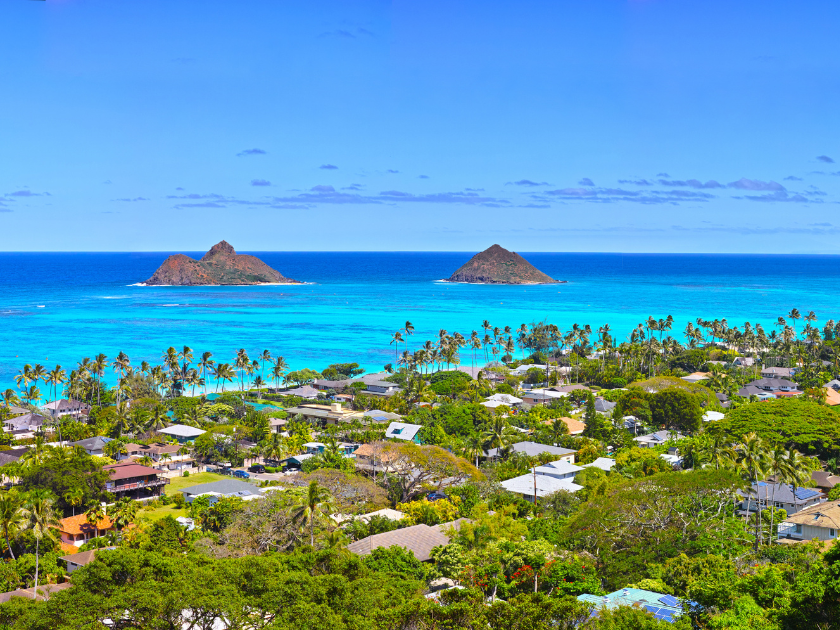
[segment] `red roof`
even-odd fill
[[[102,470],[110,471],[111,479],[116,480],[138,477],[143,477],[151,475],[158,475],[160,471],[156,469],[149,467],[133,463],[117,464],[104,466]]]

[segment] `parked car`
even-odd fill
[[[255,473],[259,473],[261,474],[266,472],[265,466],[264,466],[260,464],[254,464],[248,468],[248,472]]]
[[[434,501],[444,499],[448,499],[447,495],[444,494],[440,492],[435,491],[430,493],[426,497],[428,501]]]
[[[233,476],[238,478],[245,479],[249,479],[250,477],[249,473],[243,470],[237,470],[233,472]]]

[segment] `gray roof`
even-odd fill
[[[362,416],[371,418],[376,421],[382,422],[389,421],[399,421],[403,418],[398,414],[390,412],[373,409],[372,410],[364,411]]]
[[[538,456],[542,453],[548,453],[561,457],[578,452],[574,450],[542,444],[530,441],[524,441],[513,444],[512,448],[515,452],[522,453],[532,457]],[[499,449],[494,449],[488,450],[488,455],[492,457],[497,455]]]
[[[750,384],[742,388],[738,392],[738,396],[744,397],[748,397],[752,395],[765,395],[769,393]]]
[[[305,398],[316,398],[320,392],[315,388],[309,385],[304,385],[304,386],[282,392],[280,392],[284,395],[297,396]]]
[[[18,448],[0,451],[0,466],[10,463],[17,462],[25,454],[32,449],[27,447],[25,448]]]
[[[231,495],[240,492],[246,492],[250,494],[262,494],[261,490],[251,483],[237,479],[225,479],[217,481],[188,487],[180,490],[185,496],[195,496],[201,494],[212,492],[224,495]]]
[[[422,562],[430,560],[430,552],[435,547],[449,544],[449,536],[444,533],[451,527],[459,528],[460,520],[435,526],[430,526],[423,524],[408,527],[367,537],[350,544],[347,548],[350,552],[359,555],[369,555],[375,548],[398,546],[402,547],[413,552],[415,557]]]
[[[420,425],[397,422],[391,422],[386,431],[386,437],[403,440],[413,440],[417,434],[423,427]]]
[[[617,405],[617,403],[608,401],[602,398],[595,398],[595,408],[597,412],[605,413],[613,410]]]
[[[634,438],[635,441],[642,442],[650,442],[663,444],[670,439],[680,439],[684,436],[677,431],[661,430],[647,435]]]
[[[794,495],[793,487],[789,484],[779,484],[773,483],[760,482],[752,484],[750,492],[739,491],[739,493],[745,500],[748,494],[754,497],[759,496],[763,502],[766,500],[797,505],[804,505],[817,499],[823,494],[819,489],[809,488],[797,487]]]
[[[787,379],[773,378],[763,378],[750,382],[748,385],[760,388],[764,388],[779,389],[785,387],[796,389],[797,384]]]
[[[111,441],[111,438],[100,436],[96,436],[70,443],[70,446],[79,446],[87,450],[102,450],[107,443]]]

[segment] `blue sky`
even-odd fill
[[[51,0],[2,3],[3,37],[0,41],[0,250],[201,251],[224,238],[241,251],[296,250],[480,250],[496,242],[518,251],[840,253],[840,66],[836,33],[840,12],[837,2],[525,1],[282,2],[278,0]]]

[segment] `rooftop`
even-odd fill
[[[529,456],[538,456],[543,453],[548,453],[561,457],[576,453],[576,450],[569,449],[542,444],[530,441],[525,441],[512,444],[512,449],[516,452],[523,453]],[[499,449],[490,449],[487,454],[491,457],[497,455]]]
[[[369,555],[375,548],[398,546],[413,552],[415,557],[422,562],[430,560],[430,552],[434,547],[449,544],[449,537],[441,530],[446,528],[447,524],[436,526],[422,524],[374,535],[352,543],[346,548],[356,555]]]
[[[570,492],[576,492],[584,487],[577,484],[568,479],[558,479],[542,474],[533,475],[529,473],[501,482],[501,485],[508,491],[533,497],[536,484],[536,493],[538,498],[544,497],[558,491],[564,490]]]
[[[159,433],[175,436],[175,437],[192,438],[197,437],[205,433],[204,430],[186,425],[175,424],[163,429],[159,430]]]
[[[217,493],[221,495],[231,495],[240,492],[245,492],[257,495],[262,494],[262,491],[254,485],[250,483],[236,479],[225,479],[217,481],[188,487],[179,490],[185,495],[190,496],[194,496],[207,493]]]
[[[60,520],[59,531],[69,534],[78,535],[87,532],[94,534],[97,529],[101,532],[113,528],[113,523],[109,517],[105,516],[97,523],[96,527],[88,523],[84,513],[65,518]]]
[[[159,470],[138,464],[132,463],[123,464],[120,463],[116,464],[103,466],[103,470],[110,471],[110,478],[113,480],[119,480],[137,477],[143,477],[153,475],[157,476],[160,472]]]

